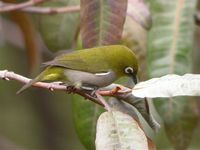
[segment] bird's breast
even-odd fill
[[[81,83],[82,85],[87,84],[85,85],[90,85],[99,87],[103,87],[109,85],[114,82],[117,78],[116,74],[112,71],[101,73],[95,73],[97,74],[86,72],[74,70],[66,69],[64,73],[69,81],[73,84],[77,83]]]

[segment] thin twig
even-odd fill
[[[0,14],[1,12],[5,12],[12,11],[22,9],[27,7],[35,5],[46,1],[47,0],[31,0],[21,3],[18,4],[6,3],[1,2],[0,5]]]
[[[81,90],[77,89],[76,90],[75,92],[73,89],[73,91],[69,89],[66,89],[66,86],[55,83],[48,83],[42,82],[38,82],[33,85],[34,87],[38,87],[51,90],[52,91],[57,90],[69,92],[75,93],[80,95],[87,99],[88,99],[102,106],[105,106],[100,102],[99,102],[97,98],[93,97],[87,93]],[[10,72],[6,70],[0,70],[0,78],[8,81],[10,80],[14,80],[24,83],[28,83],[31,79],[25,77],[17,74],[13,72]]]
[[[36,0],[34,1],[30,1],[18,4],[14,4],[2,2],[0,2],[0,13],[5,12],[17,10],[20,10],[25,12],[34,13],[44,14],[48,15],[64,13],[70,13],[79,12],[80,10],[80,6],[72,6],[56,7],[39,7],[33,6],[33,5],[41,3],[45,1],[46,0]]]
[[[65,91],[70,93],[74,93],[80,95],[86,99],[90,100],[90,101],[94,102],[99,105],[104,107],[105,109],[109,111],[110,109],[110,108],[104,100],[102,102],[102,96],[111,96],[127,101],[127,96],[130,97],[131,91],[130,89],[121,85],[116,85],[115,88],[113,83],[109,89],[108,87],[104,89],[98,90],[97,95],[97,97],[94,97],[91,92],[88,92],[84,90],[80,89],[67,89],[65,85],[58,84],[58,82],[47,83],[43,82],[38,82],[32,85],[32,86],[41,88],[48,89],[51,91],[57,90],[61,91]],[[4,70],[0,70],[0,79],[3,79],[8,81],[11,80],[15,80],[24,83],[28,83],[31,79],[25,77],[10,71]],[[116,91],[117,86],[120,86],[121,91],[117,90]],[[114,86],[114,90],[113,88]],[[124,93],[123,91],[124,89]],[[129,101],[128,103],[130,103]],[[116,92],[113,92],[114,91]]]
[[[57,7],[58,8],[50,7],[37,7],[31,6],[33,7],[29,7],[21,9],[23,11],[31,13],[37,13],[49,15],[49,14],[53,15],[51,14],[70,13],[79,12],[80,10],[80,6],[73,6]]]
[[[97,97],[100,101],[105,107],[106,110],[111,111],[111,107],[109,105],[105,100],[99,93],[99,91],[95,91],[97,92],[95,93]]]

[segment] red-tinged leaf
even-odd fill
[[[91,0],[81,0],[81,23],[82,21],[81,29],[81,33],[84,47],[93,47],[101,45],[106,45],[118,43],[121,39],[122,32],[126,14],[127,4],[127,0]]]

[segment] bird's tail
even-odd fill
[[[31,80],[21,88],[16,92],[16,94],[20,94],[22,92],[26,89],[33,85],[35,83],[39,81],[40,81],[40,75],[38,76],[34,79]]]
[[[43,71],[34,79],[30,80],[30,82],[29,82],[23,86],[20,90],[17,91],[17,94],[21,93],[23,91],[31,86],[37,82],[42,81],[53,81],[60,80],[61,76],[62,78],[63,68],[59,67],[54,67],[50,66],[48,67]],[[51,75],[52,74],[54,75]]]

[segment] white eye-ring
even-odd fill
[[[124,71],[126,72],[124,73],[130,74],[134,73],[134,71],[132,67],[126,67]]]

